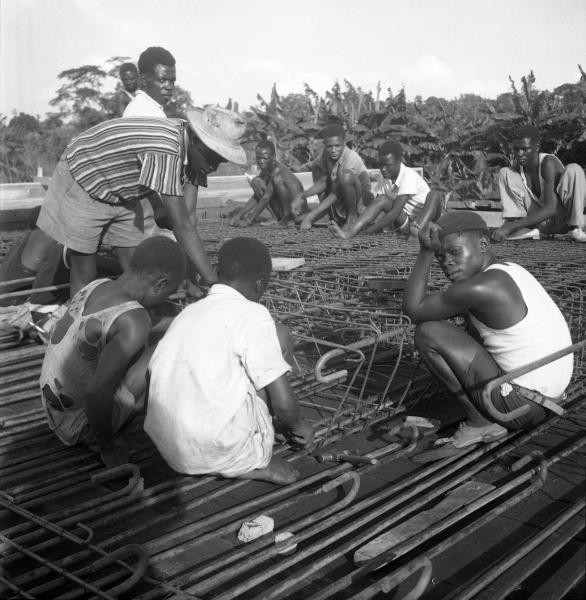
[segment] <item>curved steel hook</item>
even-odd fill
[[[365,361],[365,356],[363,352],[358,349],[347,347],[338,347],[326,352],[317,362],[314,369],[316,380],[321,383],[330,383],[340,379],[346,378],[348,374],[348,370],[344,369],[325,375],[323,374],[326,364],[335,357],[342,356],[347,353],[350,352],[358,354],[357,362],[362,363]]]
[[[99,472],[91,476],[92,483],[99,484],[115,479],[122,476],[130,475],[130,478],[128,482],[124,487],[110,495],[110,499],[124,496],[133,492],[140,483],[140,470],[137,465],[130,463],[126,463],[116,467]]]
[[[483,405],[492,418],[497,422],[509,422],[522,416],[528,413],[530,409],[528,405],[523,406],[506,413],[504,413],[497,409],[492,402],[491,395],[495,388],[504,383],[508,383],[515,378],[535,370],[560,358],[566,355],[574,352],[586,346],[586,339],[546,356],[540,359],[506,373],[490,381],[484,388],[482,394]]]
[[[132,573],[130,577],[117,586],[108,590],[107,594],[116,596],[132,588],[145,574],[148,562],[148,558],[144,549],[139,544],[130,544],[110,553],[92,564],[92,570],[95,572],[120,560],[127,557],[136,556],[138,560],[137,566],[132,567]]]

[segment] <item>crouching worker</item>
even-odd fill
[[[540,283],[525,269],[512,262],[497,262],[491,250],[487,225],[479,215],[465,211],[443,215],[437,222],[426,225],[419,234],[420,252],[406,287],[403,310],[418,325],[415,335],[415,345],[432,374],[442,383],[464,410],[466,418],[453,438],[453,446],[460,449],[479,442],[490,442],[505,436],[508,430],[531,427],[546,417],[546,407],[555,409],[570,381],[573,368],[573,355],[568,355],[500,386],[492,394],[493,405],[501,412],[507,413],[521,406],[528,406],[529,412],[513,421],[494,423],[482,403],[482,389],[492,379],[571,345],[570,333],[562,313]],[[427,283],[434,254],[446,276],[453,283],[444,291],[427,295]],[[445,320],[463,313],[468,325],[466,331]]]
[[[316,221],[326,214],[329,214],[330,219],[346,230],[354,224],[363,208],[371,203],[373,199],[368,171],[358,153],[346,146],[345,131],[340,124],[329,124],[319,133],[325,147],[319,158],[310,164],[314,183],[311,187],[297,195],[290,206],[300,223],[300,229],[305,230],[310,229]],[[316,193],[320,199],[319,205],[303,215],[307,199]]]
[[[128,451],[121,431],[122,427],[144,408],[147,366],[154,347],[147,347],[151,330],[151,320],[147,310],[160,304],[174,292],[185,276],[186,260],[184,252],[176,242],[160,236],[155,236],[140,243],[130,261],[129,268],[115,281],[104,279],[95,280],[83,288],[73,297],[67,312],[56,325],[45,355],[40,378],[43,405],[50,427],[65,445],[85,444],[100,452],[102,460],[108,468],[128,462]]]
[[[268,284],[271,271],[271,259],[267,247],[256,239],[240,237],[229,240],[219,249],[218,260],[219,283],[215,284],[205,298],[187,307],[176,319],[159,344],[151,360],[149,398],[144,428],[170,467],[183,474],[218,474],[225,477],[257,479],[283,484],[294,482],[298,473],[288,462],[272,456],[274,433],[271,415],[289,434],[291,441],[307,446],[313,439],[312,428],[301,420],[299,407],[286,376],[290,368],[283,357],[282,348],[287,345],[284,331],[279,332],[267,309],[258,303]]]
[[[303,186],[297,177],[283,164],[277,161],[275,147],[272,142],[266,140],[258,143],[255,151],[257,164],[260,171],[259,175],[250,182],[254,192],[252,196],[243,208],[231,221],[230,225],[245,227],[257,222],[264,209],[268,208],[279,226],[293,225],[295,219],[291,207],[294,198],[303,192]],[[305,214],[308,210],[307,203],[304,199],[297,208],[297,214]]]

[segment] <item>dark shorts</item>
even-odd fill
[[[546,416],[546,410],[534,402],[526,398],[520,391],[520,387],[512,383],[512,389],[506,397],[502,395],[500,386],[494,389],[491,395],[492,403],[500,412],[507,413],[522,406],[529,406],[529,412],[522,416],[511,421],[496,421],[501,425],[511,430],[526,428],[530,427],[544,420]],[[475,407],[490,421],[494,421],[493,417],[487,413],[482,400],[482,391],[489,381],[503,374],[503,370],[495,366],[494,360],[484,350],[479,350],[470,364],[466,375],[464,387]],[[495,372],[487,379],[485,374]]]

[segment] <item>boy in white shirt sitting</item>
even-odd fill
[[[417,234],[418,229],[430,221],[434,221],[441,215],[442,203],[442,193],[435,191],[431,191],[424,179],[413,169],[406,166],[402,163],[403,150],[401,144],[390,139],[381,145],[379,152],[379,163],[381,177],[374,191],[375,200],[348,229],[343,229],[332,222],[329,228],[334,235],[343,239],[350,239],[364,229],[369,233],[376,233],[389,226],[400,232]],[[386,213],[381,218],[380,213]]]
[[[218,474],[225,477],[256,479],[282,484],[293,483],[299,474],[290,463],[271,455],[274,439],[273,416],[293,441],[304,446],[312,442],[313,432],[310,426],[301,420],[299,406],[292,392],[287,376],[290,367],[283,357],[282,349],[289,340],[278,330],[268,310],[258,302],[268,285],[271,271],[271,259],[267,247],[257,239],[240,237],[229,240],[218,250],[218,283],[214,284],[205,298],[189,306],[176,318],[156,350],[150,363],[150,387],[145,429],[170,467],[184,474]]]

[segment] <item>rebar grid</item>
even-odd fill
[[[35,384],[42,350],[35,346],[11,351],[14,361],[2,360],[10,353],[0,353],[1,428],[0,433],[0,474],[3,488],[23,507],[71,532],[80,522],[96,533],[96,546],[108,553],[137,541],[146,548],[155,572],[138,585],[136,598],[194,597],[226,597],[243,588],[242,597],[308,597],[318,591],[304,580],[333,582],[338,578],[345,553],[369,538],[367,534],[410,514],[468,478],[555,424],[571,422],[554,418],[528,434],[513,434],[504,446],[498,444],[421,469],[414,468],[398,483],[385,486],[382,497],[369,491],[355,499],[357,480],[368,473],[387,470],[415,450],[412,441],[394,438],[378,465],[353,469],[347,464],[318,467],[302,454],[280,447],[277,454],[306,468],[300,486],[234,503],[234,509],[218,509],[215,504],[252,485],[243,481],[221,482],[212,477],[192,478],[166,473],[163,481],[155,477],[162,463],[147,443],[134,448],[132,457],[145,479],[147,488],[123,495],[95,488],[88,478],[100,470],[99,460],[84,449],[62,447],[45,425]],[[266,241],[274,256],[304,256],[307,264],[295,270],[275,275],[264,301],[276,317],[293,331],[297,357],[292,383],[305,415],[315,424],[318,446],[340,442],[391,417],[424,396],[433,382],[418,362],[412,343],[412,327],[400,311],[403,287],[417,252],[417,243],[386,235],[372,236],[347,242],[330,240],[325,229],[302,233],[259,227],[238,231],[224,225],[201,224],[201,230],[213,254],[224,240],[237,235],[253,235]],[[92,560],[88,548],[64,548],[59,539],[39,531],[32,519],[13,520],[5,509],[0,515],[3,536],[11,541],[2,549],[8,571],[0,578],[0,585],[24,595],[38,589],[40,594],[91,596],[91,592],[67,582],[67,575],[85,577]],[[574,341],[584,338],[584,260],[582,247],[561,241],[497,245],[499,255],[527,267],[554,297],[568,321]],[[278,553],[272,535],[253,546],[240,547],[233,539],[240,522],[261,512],[274,515],[280,529],[293,531],[298,549],[291,559]],[[111,571],[89,574],[90,584],[107,593],[129,574],[123,566],[111,567]],[[571,399],[584,398],[584,351],[576,359],[576,369],[571,389]],[[375,583],[371,576],[353,582],[353,592],[367,597]],[[432,288],[439,289],[449,283],[434,266]],[[20,564],[13,559],[27,551],[43,556]],[[570,415],[584,425],[584,412]],[[310,510],[302,511],[311,502],[319,502]],[[386,586],[384,572],[376,577]],[[285,568],[286,580],[278,581]],[[338,479],[354,473],[355,478]],[[219,539],[225,547],[216,548]]]

